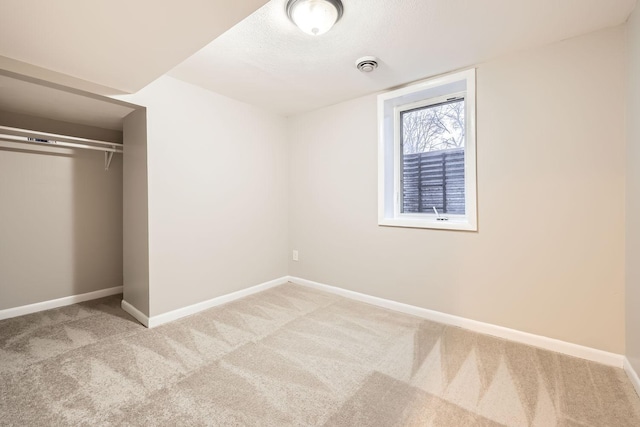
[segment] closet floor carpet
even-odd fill
[[[0,321],[0,425],[30,426],[34,425],[229,426],[578,426],[640,426],[640,400],[622,370],[420,319],[291,284],[287,284],[150,330],[144,328],[120,309],[121,295]]]

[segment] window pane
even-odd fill
[[[458,99],[442,103],[405,111],[401,113],[402,175],[402,213],[434,213],[434,206],[440,214],[465,214],[464,146],[465,142],[464,99]]]

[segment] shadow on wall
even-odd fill
[[[123,285],[123,172],[122,168],[123,162],[122,154],[115,154],[107,171],[104,166],[104,151],[75,150],[73,160],[71,213],[73,242],[73,272],[72,276],[73,294],[80,294]]]

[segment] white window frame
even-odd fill
[[[378,225],[383,226],[390,226],[471,231],[477,231],[476,164],[476,109],[475,68],[424,81],[379,95],[378,100],[378,134]],[[402,111],[433,105],[455,97],[464,97],[465,104],[465,215],[425,213],[401,213],[402,200],[400,115]]]

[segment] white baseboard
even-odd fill
[[[302,285],[331,293],[362,302],[396,311],[409,314],[444,324],[459,327],[476,332],[497,337],[556,352],[616,367],[622,368],[624,356],[597,349],[512,329],[423,308],[360,293],[308,280],[296,277],[289,277],[289,281]]]
[[[244,289],[208,300],[158,315],[149,317],[145,315],[130,304],[123,300],[121,307],[148,328],[152,328],[210,308],[230,302],[268,289],[288,282],[289,277],[285,276]]]
[[[0,310],[0,320],[24,315],[65,306],[96,299],[118,294],[123,292],[123,286],[118,286],[87,293],[65,297],[7,309]]]
[[[640,378],[635,370],[629,361],[627,357],[624,357],[624,364],[623,366],[625,371],[636,391],[639,396],[640,396]]]
[[[131,304],[123,299],[121,302],[121,308],[126,312],[132,316],[142,324],[146,327],[149,327],[149,317],[143,313]]]

